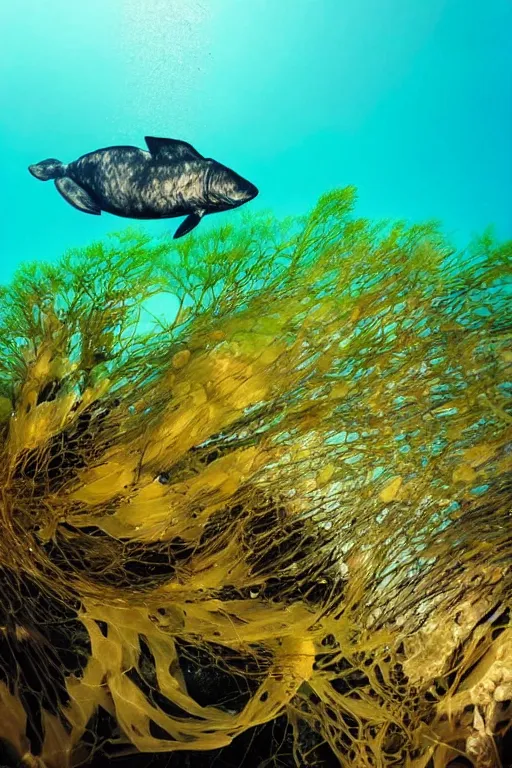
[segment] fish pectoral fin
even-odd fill
[[[71,205],[80,211],[95,215],[101,215],[101,209],[91,196],[78,184],[68,177],[63,177],[55,180],[55,186],[63,198]]]
[[[206,211],[200,210],[202,211],[195,212],[189,215],[180,225],[174,234],[173,238],[177,239],[187,234],[197,226],[200,222]]]
[[[178,161],[197,160],[204,160],[203,156],[189,143],[179,140],[146,136],[145,141],[148,147],[150,154],[154,157],[165,157],[170,160]]]

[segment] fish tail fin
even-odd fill
[[[44,181],[61,178],[65,176],[66,172],[66,166],[60,161],[54,158],[50,158],[33,165],[30,165],[28,169],[33,176],[38,179]]]

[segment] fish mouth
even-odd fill
[[[255,198],[259,194],[259,190],[255,185],[250,182],[246,182],[246,188],[244,198],[245,196],[244,202],[247,202]]]
[[[235,197],[230,201],[232,206],[236,208],[241,206],[247,203],[255,198],[259,193],[258,188],[250,182],[244,181],[244,186],[238,189]]]

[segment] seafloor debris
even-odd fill
[[[244,228],[225,227],[173,245],[129,232],[65,257],[58,265],[27,265],[3,292],[0,313],[1,536],[0,541],[0,759],[4,763],[64,768],[122,753],[175,754],[175,765],[279,765],[441,768],[457,763],[489,768],[505,764],[512,715],[511,562],[512,551],[511,244],[497,244],[487,234],[461,254],[449,247],[435,226],[377,225],[352,217],[353,189],[326,194],[309,217],[280,224],[270,217],[248,218]],[[172,295],[177,317],[145,322],[164,295]]]

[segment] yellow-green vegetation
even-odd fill
[[[355,217],[353,188],[327,193],[308,217],[281,222],[265,215],[171,244],[131,231],[67,256],[56,265],[25,266],[3,293],[0,311],[1,573],[0,736],[27,759],[38,738],[26,736],[35,699],[39,706],[40,760],[49,768],[75,765],[101,744],[94,732],[99,711],[111,713],[118,746],[152,753],[223,747],[249,728],[285,714],[294,729],[296,764],[321,765],[316,750],[325,742],[341,766],[441,768],[462,754],[479,766],[499,766],[499,747],[512,718],[512,631],[509,624],[512,589],[511,243],[498,244],[487,234],[461,253],[448,246],[436,225],[376,224]],[[217,669],[236,680],[237,697],[204,703],[193,694],[186,659],[202,653],[204,676]],[[155,295],[177,304],[176,319],[143,324],[146,302]]]

